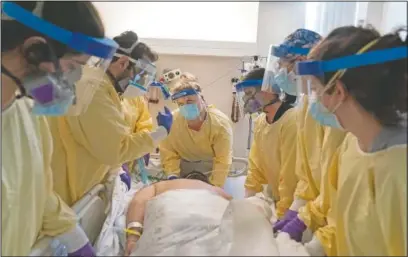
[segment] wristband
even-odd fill
[[[139,237],[141,237],[141,233],[138,231],[131,230],[129,229],[124,229],[124,231],[128,234],[135,235]]]
[[[139,222],[132,222],[128,223],[128,224],[126,228],[128,230],[134,228],[138,228],[143,229],[143,224],[142,224]]]

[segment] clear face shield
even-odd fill
[[[54,72],[38,71],[22,79],[22,85],[27,95],[31,97],[34,101],[32,112],[38,115],[47,115],[56,116],[68,114],[71,112],[74,114],[79,113],[86,108],[93,96],[94,88],[99,85],[112,58],[118,47],[117,43],[110,39],[104,38],[93,38],[82,34],[69,31],[41,19],[42,11],[44,2],[38,2],[32,13],[17,5],[11,2],[2,2],[2,20],[15,20],[30,28],[39,32],[59,42],[68,46],[72,51],[79,53],[64,56],[58,59],[55,57],[53,61],[55,70]]]
[[[206,113],[207,109],[205,102],[201,94],[193,89],[185,89],[175,93],[170,98],[178,105],[180,113],[187,121],[203,121],[206,116],[201,114]]]
[[[285,45],[275,46],[271,45],[269,51],[265,70],[265,74],[263,80],[262,91],[271,92],[274,84],[278,85],[286,94],[293,95],[297,95],[297,87],[296,76],[294,70],[294,64],[298,55],[307,55],[309,48],[302,48],[290,47]]]
[[[137,60],[129,58],[130,64],[130,69],[132,76],[124,87],[123,97],[132,98],[147,95],[149,87],[155,79],[157,69],[154,64],[146,60],[141,59]],[[119,54],[115,54],[116,57],[120,57],[125,55]]]
[[[158,82],[154,82],[149,86],[147,95],[148,101],[149,103],[153,103],[155,104],[159,103],[159,100],[162,99],[167,100],[169,99],[171,95],[169,90],[165,84]]]
[[[87,109],[92,100],[95,93],[102,84],[105,73],[109,66],[113,58],[103,59],[99,57],[95,56],[91,56],[85,64],[81,66],[82,73],[82,77],[75,83],[75,98],[72,105],[68,108],[67,115],[76,116],[86,112]]]
[[[260,93],[261,93],[262,80],[246,80],[236,84],[236,93],[238,102],[241,110],[243,110],[244,114],[250,114],[257,113],[262,111],[264,105],[261,99]]]
[[[296,71],[299,90],[306,95],[308,95],[309,101],[309,108],[313,117],[323,125],[341,128],[337,119],[334,114],[342,103],[337,103],[332,106],[324,106],[322,103],[322,99],[335,85],[337,80],[339,80],[346,73],[348,69],[388,62],[407,58],[407,47],[399,47],[367,52],[366,51],[379,40],[378,39],[371,42],[361,49],[354,55],[347,56],[325,61],[316,61],[312,60],[297,62],[296,65]],[[323,85],[321,81],[325,81],[324,74],[328,72],[336,72],[330,79],[326,85]]]

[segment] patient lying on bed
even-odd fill
[[[193,173],[186,179],[162,181],[140,190],[134,196],[129,205],[125,224],[143,224],[143,228],[133,227],[127,235],[126,249],[125,254],[134,256],[143,255],[166,255],[171,256],[202,255],[224,255],[228,253],[219,252],[226,246],[220,237],[220,224],[226,209],[232,198],[220,188],[209,184],[206,176],[199,173]],[[265,211],[266,215],[272,215],[267,210],[269,206],[263,206],[262,199],[260,204],[254,201],[260,211]],[[138,233],[143,234],[140,238]]]

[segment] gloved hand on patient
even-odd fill
[[[303,221],[301,220],[296,216],[296,217],[287,223],[281,230],[281,232],[287,233],[292,239],[298,242],[300,242],[302,239],[303,232],[307,229],[307,227]]]
[[[283,218],[284,219],[279,220],[274,224],[273,229],[274,233],[278,232],[279,231],[288,223],[292,220],[297,217],[298,212],[288,209],[285,214]]]
[[[164,107],[165,111],[165,112],[163,115],[160,111],[158,114],[156,118],[157,119],[157,123],[159,126],[163,126],[167,131],[167,133],[170,133],[170,131],[173,121],[173,116],[170,110],[166,107]]]

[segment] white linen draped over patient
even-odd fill
[[[230,256],[234,255],[247,256],[308,256],[303,247],[287,238],[280,236],[275,240],[271,225],[268,220],[271,212],[265,209],[261,200],[238,200],[228,201],[212,192],[205,190],[181,189],[166,192],[157,196],[147,203],[144,223],[144,232],[131,256],[211,256]],[[135,192],[126,192],[120,189],[120,179],[116,185],[113,196],[112,210],[107,219],[95,246],[98,256],[117,256],[123,254],[125,242],[123,230],[125,226],[125,217],[128,205]]]

